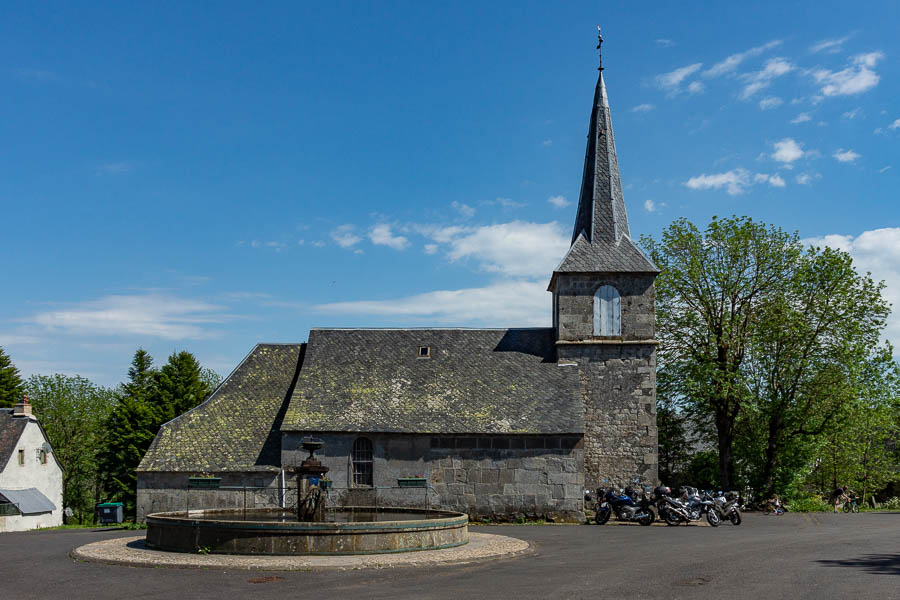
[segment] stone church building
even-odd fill
[[[420,476],[428,480],[427,499],[430,505],[467,512],[474,518],[511,519],[523,516],[563,520],[583,520],[583,488],[595,488],[606,480],[623,485],[635,479],[654,484],[657,478],[657,451],[654,316],[654,281],[658,270],[631,238],[618,166],[606,88],[601,68],[594,94],[581,189],[570,249],[548,279],[552,298],[552,327],[511,329],[312,329],[305,344],[257,344],[206,402],[163,426],[138,467],[138,519],[152,512],[186,509],[189,476],[219,476],[222,486],[254,486],[253,503],[290,503],[280,489],[296,487],[295,467],[306,457],[299,443],[309,435],[325,440],[321,458],[334,485],[329,496],[340,504],[421,505],[426,498],[424,490],[398,488],[398,478]],[[238,494],[221,490],[205,499],[196,491],[193,501],[207,508],[240,505]]]

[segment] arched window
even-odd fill
[[[608,336],[621,335],[621,309],[620,296],[617,290],[613,286],[607,285],[602,285],[597,291],[594,296],[594,335],[603,336]]]
[[[362,437],[358,437],[354,442],[352,450],[351,460],[353,475],[353,484],[361,486],[373,486],[373,450],[372,443],[369,439]]]

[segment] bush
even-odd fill
[[[884,502],[880,504],[880,508],[890,510],[900,510],[900,497],[893,496]]]
[[[834,509],[821,497],[822,496],[811,496],[796,498],[786,503],[787,509],[792,512],[825,512]]]

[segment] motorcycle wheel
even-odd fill
[[[664,519],[667,525],[671,526],[675,526],[679,524],[681,520],[678,515],[671,511],[666,511],[664,515]]]
[[[638,521],[641,526],[649,526],[654,522],[655,518],[653,511],[648,509],[646,517],[639,520]]]
[[[736,510],[731,513],[730,518],[732,524],[736,526],[741,524],[742,520],[742,519],[741,515],[739,511]]]
[[[598,525],[602,525],[606,523],[609,519],[612,512],[612,508],[607,508],[606,510],[600,509],[597,510],[596,518],[596,522]]]
[[[718,527],[720,523],[719,516],[715,510],[709,510],[706,515],[709,525],[713,527]]]

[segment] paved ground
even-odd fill
[[[521,558],[472,565],[335,572],[262,572],[134,568],[73,561],[67,554],[76,546],[116,536],[133,536],[135,532],[83,530],[0,534],[0,596],[5,600],[59,598],[70,600],[101,598],[230,598],[251,595],[255,598],[519,598],[726,598],[730,600],[796,598],[900,599],[900,513],[847,515],[826,513],[775,517],[749,514],[741,526],[701,527],[514,526],[472,529],[521,538],[534,543],[537,553]]]

